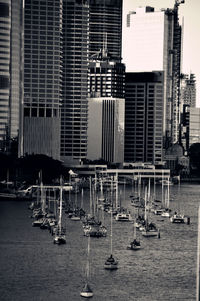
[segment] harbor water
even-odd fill
[[[140,301],[150,301],[185,300],[190,301],[195,300],[196,279],[197,237],[198,208],[200,201],[200,185],[190,184],[183,184],[170,186],[170,207],[174,211],[179,210],[190,218],[190,225],[184,224],[172,224],[169,219],[154,215],[151,217],[160,230],[160,237],[145,238],[138,232],[142,249],[135,251],[126,249],[132,239],[133,233],[133,224],[129,222],[118,222],[113,219],[113,253],[119,262],[118,270],[110,271],[104,269],[104,261],[110,254],[110,225],[110,215],[105,213],[104,218],[108,231],[107,237],[95,238],[90,238],[90,284],[94,293],[92,300],[97,301],[125,300]],[[73,220],[64,215],[64,220],[66,224],[66,245],[54,245],[52,236],[48,230],[43,230],[32,226],[31,212],[26,201],[0,201],[0,301],[78,301],[83,299],[79,294],[85,282],[85,275],[87,252],[87,238],[83,234],[82,222]],[[137,209],[131,206],[130,197],[132,187],[128,186],[125,192],[125,199],[122,192],[122,206],[127,207],[134,217]],[[84,190],[83,201],[86,209],[89,205],[89,190]],[[161,198],[161,187],[156,188],[157,198]],[[80,194],[77,201],[80,202]]]

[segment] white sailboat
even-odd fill
[[[108,270],[114,270],[118,269],[118,261],[115,260],[113,256],[113,252],[112,237],[112,231],[113,233],[112,225],[112,221],[113,215],[111,210],[110,214],[111,222],[110,238],[110,255],[107,259],[104,264],[104,268]]]
[[[164,208],[165,206],[164,210],[161,215],[163,217],[168,217],[169,219],[170,215],[169,202],[169,183],[168,183],[167,187],[167,191],[165,188],[164,201],[165,201],[164,204]]]
[[[129,211],[126,209],[120,206],[122,205],[120,203],[119,211],[116,215],[116,218],[115,216],[116,221],[128,222],[132,221],[132,217]],[[125,193],[126,183],[124,179],[124,181],[124,201],[125,199]],[[118,194],[117,195],[118,197]]]
[[[141,247],[140,241],[137,239],[136,227],[136,223],[135,222],[133,228],[134,232],[133,237],[133,241],[131,241],[129,246],[126,248],[129,250],[139,250]]]
[[[60,195],[59,206],[59,210],[58,227],[56,234],[55,232],[54,240],[54,244],[65,244],[66,242],[66,237],[63,229],[62,228],[62,198],[63,188],[60,182]]]
[[[147,197],[146,188],[145,189],[145,224],[143,229],[142,230],[142,235],[145,237],[150,237],[159,236],[159,232],[155,224],[151,222],[149,224],[148,214],[146,208]]]
[[[79,221],[80,219],[80,210],[78,210],[77,205],[77,190],[78,192],[77,181],[75,184],[75,203],[73,212],[71,216],[71,220],[75,221]]]
[[[87,254],[86,271],[86,281],[82,290],[80,293],[80,297],[81,296],[85,298],[89,298],[93,297],[93,292],[89,284],[90,268],[90,236],[88,236],[88,243]]]
[[[170,221],[173,223],[183,224],[187,222],[188,224],[189,219],[188,221],[188,217],[187,217],[183,214],[180,213],[180,208],[178,208],[178,209],[179,210],[175,211],[174,216],[173,214],[170,218]],[[179,195],[180,193],[180,182],[179,184]],[[179,200],[178,203],[178,207],[179,207],[180,207]]]

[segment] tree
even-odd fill
[[[67,172],[66,168],[62,165],[62,162],[42,154],[35,154],[31,155],[27,155],[19,159],[18,160],[18,166],[20,171],[21,179],[22,182],[22,178],[29,183],[35,183],[37,180],[39,176],[39,172],[42,171],[42,179],[44,183],[50,183],[54,180],[60,177],[61,173],[64,176]]]

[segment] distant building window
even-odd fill
[[[37,117],[37,108],[32,108],[31,113],[32,118],[33,117]]]
[[[46,117],[51,117],[51,114],[52,110],[50,109],[46,109]]]
[[[24,117],[29,117],[30,115],[30,108],[24,108]]]
[[[0,89],[7,89],[9,86],[9,80],[8,76],[0,75]]]
[[[0,17],[9,17],[9,4],[4,3],[0,3]]]
[[[44,117],[44,108],[40,108],[39,111],[39,117]]]

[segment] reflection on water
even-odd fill
[[[191,224],[173,224],[167,219],[163,219],[159,216],[151,216],[160,229],[161,239],[140,237],[142,248],[136,252],[125,249],[132,238],[133,230],[133,224],[113,221],[113,252],[119,263],[119,269],[111,272],[104,269],[104,262],[109,253],[109,236],[101,238],[91,238],[91,270],[90,281],[94,294],[93,300],[103,301],[118,300],[150,301],[177,300],[195,300],[195,290],[197,227],[197,211],[199,203],[200,188],[198,185],[182,184],[180,189],[175,185],[170,188],[170,198],[175,200],[170,202],[170,207],[177,211],[177,207],[191,217]],[[48,231],[33,227],[27,202],[6,201],[8,202],[0,202],[0,265],[1,269],[0,278],[0,301],[30,301],[39,300],[44,301],[48,300],[71,301],[81,300],[80,292],[84,283],[86,260],[87,238],[83,236],[81,221],[73,221],[66,217],[67,235],[67,245],[54,245],[52,237]],[[127,187],[125,200],[122,198],[122,205],[129,208],[133,216],[135,212],[130,202],[131,187]],[[84,191],[84,206],[88,208],[89,204],[89,191]],[[108,235],[110,226],[109,214],[105,213],[105,222],[108,228]],[[161,198],[161,188],[157,187],[157,198]]]

